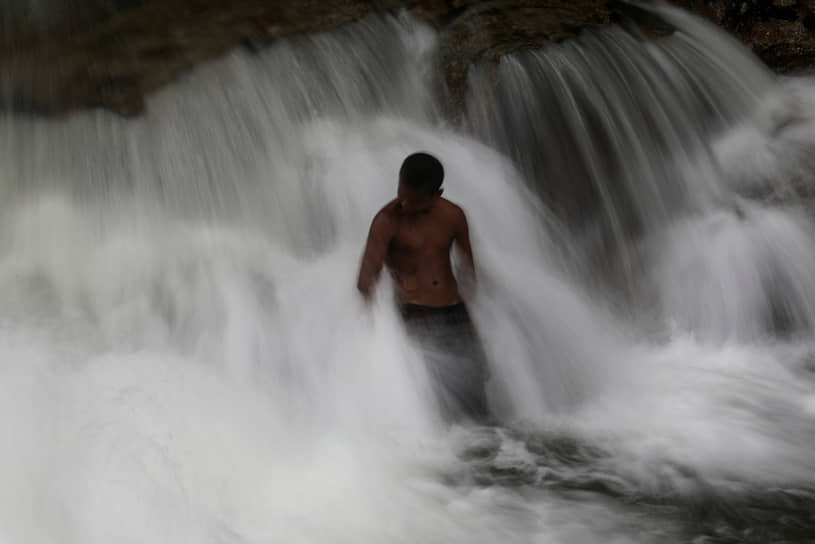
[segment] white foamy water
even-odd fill
[[[547,170],[546,160],[528,169],[496,142],[497,127],[473,137],[441,121],[429,90],[436,42],[432,32],[407,21],[371,19],[337,32],[279,44],[257,56],[242,51],[199,69],[151,99],[146,117],[128,122],[98,111],[55,122],[7,117],[0,122],[0,430],[8,445],[0,454],[0,541],[12,543],[502,542],[593,543],[689,541],[718,534],[688,505],[738,503],[778,491],[803,496],[815,487],[815,383],[811,358],[815,252],[805,200],[763,201],[744,190],[808,168],[805,159],[793,166],[773,145],[787,137],[808,146],[811,124],[768,136],[766,117],[791,92],[746,58],[727,75],[730,90],[747,89],[714,124],[700,121],[677,104],[656,108],[670,87],[690,105],[702,91],[676,82],[716,77],[708,68],[694,72],[684,55],[699,50],[716,65],[731,46],[692,20],[676,48],[667,41],[658,62],[645,56],[613,79],[570,61],[569,51],[509,62],[511,71],[542,64],[554,78],[560,64],[589,86],[594,76],[606,85],[604,108],[625,126],[610,121],[601,132],[638,145],[622,196],[599,200],[607,218],[635,211],[642,228],[620,231],[606,268],[588,268],[586,231],[557,220],[530,176]],[[497,428],[446,428],[440,420],[422,358],[405,337],[384,286],[374,309],[366,310],[355,291],[357,265],[371,216],[395,193],[396,173],[404,156],[418,148],[433,151],[446,165],[446,195],[467,210],[482,285],[472,307],[491,360],[490,402],[501,423]],[[553,133],[572,160],[627,164],[628,147],[570,149],[582,110],[560,111],[566,123]],[[625,92],[658,84],[649,61],[666,80],[645,103],[654,118],[632,122]],[[733,158],[760,148],[765,158],[755,180],[735,179]],[[631,52],[643,46],[600,34],[572,47],[586,59],[605,38]],[[525,79],[526,100],[545,111],[535,78]],[[619,297],[614,291],[619,267],[635,296]],[[536,153],[532,139],[516,141],[519,153]],[[657,172],[671,172],[671,178],[651,177],[640,195],[636,183]],[[663,185],[680,180],[682,198]],[[581,87],[562,82],[558,96]],[[712,108],[728,97],[705,95]],[[685,114],[680,130],[667,124]]]

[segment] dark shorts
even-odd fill
[[[399,305],[399,310],[409,335],[419,346],[426,362],[429,374],[444,417],[448,421],[474,420],[480,422],[486,421],[489,417],[485,391],[485,383],[488,376],[486,356],[483,347],[465,304],[459,304],[440,308],[406,304]]]

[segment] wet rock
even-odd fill
[[[264,0],[85,0],[83,9],[67,10],[62,2],[43,2],[50,11],[34,14],[22,7],[0,7],[0,104],[7,109],[45,114],[60,114],[91,107],[103,107],[129,117],[143,112],[146,96],[196,65],[241,46],[255,51],[278,39],[300,33],[323,31],[353,22],[372,13],[405,10],[440,30],[440,93],[453,112],[460,111],[469,69],[473,64],[490,64],[503,55],[525,49],[537,48],[575,36],[584,29],[629,18],[618,0],[300,0],[296,2],[272,2]],[[672,0],[677,4],[702,14],[738,36],[770,65],[786,72],[815,66],[815,1],[804,0]],[[659,34],[666,29],[645,22],[646,34]]]
[[[441,93],[455,106],[462,101],[468,68],[475,63],[492,61],[505,54],[523,49],[534,48],[577,35],[583,28],[609,23],[610,12],[605,0],[485,0],[300,0],[296,2],[270,2],[262,0],[118,0],[121,11],[106,18],[94,9],[92,14],[70,18],[70,23],[50,23],[46,40],[42,31],[17,30],[0,39],[0,83],[6,108],[44,114],[59,114],[90,107],[103,107],[129,117],[143,111],[145,96],[201,62],[223,54],[239,45],[255,51],[275,40],[300,33],[328,30],[357,20],[374,12],[406,11],[440,30]]]
[[[4,39],[0,48],[0,86],[5,106],[14,110],[37,113],[60,114],[90,107],[103,107],[126,116],[138,115],[144,109],[144,96],[168,83],[197,64],[223,54],[239,45],[248,43],[258,48],[274,40],[299,33],[331,29],[357,20],[374,11],[374,3],[357,0],[301,0],[295,3],[254,0],[146,0],[107,18],[93,18],[84,26],[68,25],[70,32],[61,32],[59,24],[53,22],[54,32],[46,40],[38,33],[21,31]]]
[[[707,17],[719,24],[738,37],[770,66],[782,72],[807,70],[815,66],[815,18],[815,2],[808,0],[675,0],[674,3],[686,7]]]
[[[448,93],[447,98],[454,110],[459,110],[464,96],[468,70],[473,64],[494,62],[504,55],[521,50],[534,49],[575,36],[583,29],[609,23],[611,13],[605,0],[584,0],[577,2],[568,0],[540,1],[504,1],[470,2],[470,5],[448,13],[441,31],[440,39],[441,62]]]

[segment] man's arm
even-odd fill
[[[361,262],[357,286],[360,292],[366,300],[370,300],[372,296],[387,254],[388,248],[394,233],[393,221],[383,209],[374,218],[370,228],[365,250]]]
[[[469,234],[469,229],[465,213],[460,208],[456,210],[456,217],[455,242],[459,250],[463,266],[461,282],[463,294],[465,298],[470,298],[474,295],[476,286],[476,277],[474,259]]]

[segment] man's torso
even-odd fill
[[[457,284],[450,261],[450,253],[456,234],[456,214],[458,207],[444,199],[440,199],[437,205],[425,213],[410,215],[399,214],[396,202],[389,203],[384,210],[391,215],[394,225],[394,232],[387,251],[386,263],[397,285],[397,298],[401,304],[414,304],[437,307],[454,305],[461,302]]]

